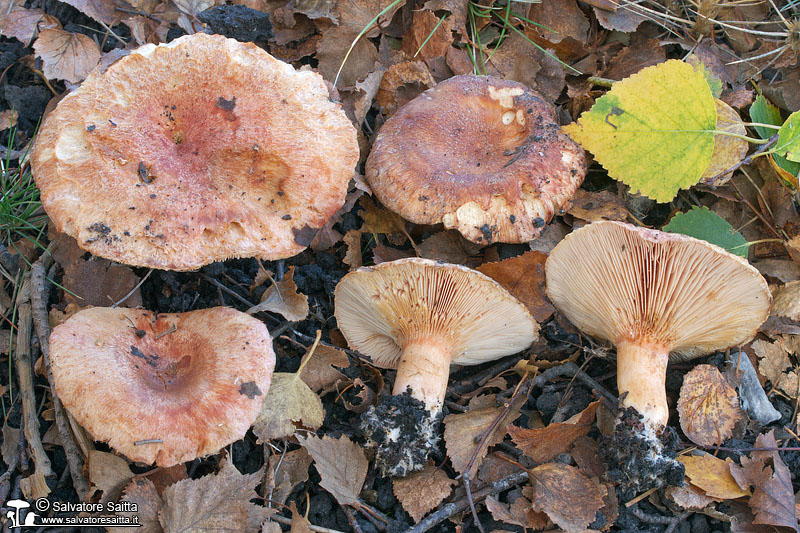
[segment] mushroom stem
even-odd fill
[[[437,414],[441,409],[444,399],[449,375],[452,353],[448,346],[436,337],[427,337],[423,338],[412,339],[407,342],[400,357],[393,391],[395,395],[402,394],[409,387],[412,392],[411,396],[423,402],[432,415]]]
[[[622,403],[624,407],[634,407],[653,427],[662,427],[666,425],[668,420],[668,410],[665,387],[666,371],[669,355],[669,348],[657,343],[646,341],[622,341],[617,344],[617,363],[618,369],[617,378],[619,395],[627,394]]]

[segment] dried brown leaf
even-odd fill
[[[349,266],[351,270],[358,268],[362,266],[361,236],[362,232],[354,229],[349,231],[343,236],[343,241],[346,246],[346,253],[342,261]]]
[[[269,460],[269,465],[267,469],[267,485],[269,493],[269,499],[283,505],[297,484],[308,480],[308,470],[313,460],[304,447],[299,449],[287,452],[281,455],[272,455]]]
[[[113,454],[96,450],[90,450],[87,459],[88,477],[92,486],[90,490],[90,498],[102,493],[101,503],[117,500],[122,490],[134,476],[125,459]]]
[[[250,499],[258,496],[254,489],[264,476],[264,468],[252,474],[243,475],[227,460],[218,473],[207,475],[198,479],[188,479],[180,481],[169,487],[163,493],[164,505],[159,515],[160,522],[165,531],[197,532],[212,531],[223,532],[227,531],[238,532],[247,530]]]
[[[504,407],[490,408],[465,413],[448,415],[444,420],[445,427],[444,436],[447,452],[454,469],[460,473],[464,473],[469,463],[482,441],[484,436],[498,417],[502,416],[479,450],[469,472],[470,477],[474,477],[484,458],[489,447],[501,442],[506,434],[508,425],[519,416],[519,411],[526,399],[526,394],[518,394],[504,415]]]
[[[797,399],[800,392],[800,375],[797,370],[794,370],[785,375],[785,376],[780,382],[779,389],[792,398]]]
[[[2,433],[3,441],[0,445],[0,455],[2,455],[3,462],[7,465],[12,464],[12,459],[16,464],[16,459],[19,455],[20,434],[21,430],[18,428],[14,428],[8,425],[7,420],[3,426]]]
[[[326,435],[321,438],[314,435],[309,435],[305,438],[298,436],[298,440],[309,452],[313,458],[321,479],[320,485],[333,495],[340,505],[349,505],[358,506],[358,496],[362,488],[369,466],[365,454],[359,445],[353,442],[346,436],[342,435],[338,440]]]
[[[598,21],[602,27],[614,31],[618,31],[627,33],[634,32],[639,25],[647,19],[647,18],[629,9],[620,9],[614,12],[593,8],[595,14]]]
[[[436,83],[427,65],[422,61],[406,61],[390,66],[384,73],[375,100],[382,109],[384,116],[388,117],[401,107],[429,88],[433,87]]]
[[[599,478],[604,474],[605,470],[602,459],[599,454],[599,445],[597,441],[587,436],[581,436],[574,441],[572,449],[570,453],[580,470],[586,475],[593,478]]]
[[[131,481],[125,488],[121,501],[133,503],[136,507],[136,512],[117,512],[116,515],[131,517],[136,516],[141,528],[136,530],[139,533],[161,533],[163,529],[159,521],[158,514],[164,504],[153,482],[146,478],[138,478]],[[110,533],[125,533],[131,530],[126,527],[111,527],[106,529]]]
[[[759,339],[752,343],[753,350],[759,358],[758,370],[764,377],[775,385],[779,384],[783,376],[783,372],[791,366],[787,351],[777,342],[771,343],[771,342]]]
[[[54,79],[65,80],[75,84],[83,80],[99,62],[102,55],[98,46],[90,37],[82,34],[68,32],[60,29],[46,29],[41,31],[33,46],[37,57],[43,61],[43,73],[47,79]]]
[[[554,523],[569,533],[574,532],[582,532],[595,520],[596,512],[603,507],[604,503],[603,499],[604,493],[596,483],[581,473],[577,468],[559,463],[548,463],[536,467],[530,473],[533,489],[532,510],[545,512]]]
[[[8,109],[0,112],[0,132],[11,128],[16,125],[18,117],[18,111],[16,110]]]
[[[711,365],[698,365],[684,377],[678,402],[678,409],[681,427],[688,438],[699,445],[714,445],[719,444],[731,437],[736,423],[741,417],[738,398],[735,390],[727,382],[717,368]]]
[[[46,13],[40,9],[32,9],[16,8],[3,17],[0,17],[0,35],[15,38],[27,45],[31,41],[38,31],[45,29],[60,29],[61,25],[58,19]]]
[[[712,503],[719,500],[709,497],[700,489],[689,483],[684,483],[680,487],[670,486],[665,490],[666,497],[680,507],[687,510],[696,510],[703,509]]]
[[[538,463],[542,463],[552,460],[558,455],[567,451],[575,440],[581,436],[587,435],[591,428],[595,418],[595,413],[600,404],[599,400],[591,403],[588,407],[564,423],[552,423],[545,428],[537,429],[526,429],[515,426],[509,426],[509,432],[514,442],[523,453]]]
[[[476,269],[496,281],[526,306],[536,321],[541,323],[553,314],[554,309],[546,296],[544,266],[548,254],[536,251],[531,251],[518,256],[506,259],[496,263],[485,263]]]
[[[446,230],[434,234],[424,240],[417,245],[416,250],[420,257],[456,264],[464,264],[468,262],[470,258],[480,251],[481,246],[466,240],[458,230]]]
[[[588,21],[575,0],[553,0],[547,3],[531,4],[528,14],[528,18],[535,21],[545,27],[536,27],[536,31],[541,38],[555,44],[560,42],[568,36],[580,42],[585,42],[590,26]]]
[[[773,293],[773,304],[771,310],[771,315],[782,317],[786,317],[795,320],[800,320],[800,281],[794,281],[781,286],[775,289]]]
[[[409,515],[417,522],[446,498],[452,491],[453,486],[457,485],[456,481],[449,478],[444,471],[435,467],[432,463],[428,463],[422,470],[404,478],[395,478],[392,483],[395,496]]]
[[[358,229],[363,233],[386,234],[387,238],[392,244],[399,245],[404,243],[406,239],[404,231],[405,229],[405,221],[398,215],[387,210],[381,206],[377,205],[373,200],[366,196],[362,196],[357,203],[362,209],[359,214],[363,221],[363,225]]]
[[[319,344],[314,351],[314,356],[310,358],[306,365],[300,372],[300,377],[310,388],[316,392],[329,390],[337,383],[348,378],[333,367],[337,367],[344,368],[349,366],[349,360],[347,355],[343,350],[330,346]]]
[[[741,462],[742,466],[731,465],[731,473],[740,486],[754,486],[753,494],[750,499],[750,506],[755,515],[755,524],[789,528],[790,530],[797,531],[797,518],[790,472],[777,451],[752,451],[750,457],[742,457]],[[777,448],[773,430],[768,433],[759,435],[755,443],[755,448]]]
[[[573,206],[568,210],[568,214],[585,221],[590,222],[601,220],[607,220],[626,221],[628,216],[628,211],[624,200],[617,195],[607,191],[601,191],[591,192],[579,188],[573,199]]]
[[[429,10],[425,9],[414,12],[411,25],[402,42],[402,49],[409,58],[421,59],[427,62],[445,55],[453,40],[451,24],[447,17],[440,23],[441,18]]]
[[[701,181],[710,186],[719,186],[725,183],[733,173],[731,172],[722,176],[718,175],[737,164],[746,157],[749,146],[748,142],[739,138],[723,134],[717,134],[714,138],[714,146],[711,160],[701,177]],[[746,129],[738,112],[720,99],[715,99],[717,114],[716,131],[745,136],[747,135]],[[715,180],[710,179],[716,176]]]
[[[301,515],[297,509],[294,501],[290,503],[290,508],[292,515],[291,526],[290,533],[312,533],[309,522]]]
[[[290,266],[288,270],[280,281],[274,282],[264,293],[259,304],[247,310],[248,315],[263,311],[267,311],[281,314],[287,320],[291,322],[304,320],[309,313],[308,298],[305,294],[299,293],[296,285],[293,280],[294,266]]]
[[[316,430],[321,426],[324,420],[324,411],[321,400],[300,377],[297,373],[274,373],[268,393],[262,405],[261,411],[253,425],[253,431],[260,442],[291,436],[295,431],[295,423],[300,422],[303,426]]]
[[[685,468],[685,473],[692,485],[699,487],[708,497],[722,500],[739,498],[749,495],[749,491],[742,489],[731,474],[730,469],[730,464],[709,454],[697,456],[685,455],[678,458]]]
[[[511,505],[504,504],[492,496],[488,496],[485,501],[485,505],[495,520],[509,524],[520,526],[524,528],[529,527],[527,512],[530,508],[531,502],[523,496],[518,497]]]
[[[123,18],[128,17],[133,6],[122,0],[64,0],[64,2],[70,5],[89,17],[110,27]],[[117,6],[127,10],[127,12],[117,10]]]

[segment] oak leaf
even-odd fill
[[[453,486],[458,484],[455,480],[450,479],[444,471],[435,467],[432,463],[428,463],[423,470],[402,478],[393,479],[393,491],[398,500],[409,515],[417,522],[431,510],[441,503],[452,491]]]
[[[741,417],[737,393],[727,382],[717,368],[711,365],[698,365],[684,377],[684,381],[680,391],[678,406],[681,427],[692,442],[702,445],[714,445],[719,444],[731,437],[736,423]]]

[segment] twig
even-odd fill
[[[342,508],[352,528],[355,533],[363,533],[363,531],[358,523],[356,519],[355,513],[351,507],[344,505]]]
[[[16,300],[18,314],[15,359],[23,413],[24,431],[32,456],[37,474],[43,479],[43,477],[54,476],[50,461],[44,450],[40,436],[34,392],[31,351],[31,337],[32,321],[30,297],[30,273],[26,273]]]
[[[476,526],[481,533],[484,533],[481,522],[480,522],[475,506],[474,501],[470,487],[469,477],[469,473],[468,468],[462,476],[466,495],[473,518]]]
[[[343,533],[341,531],[313,525],[314,524],[309,524],[308,528],[312,531],[319,533]],[[274,515],[269,517],[269,521],[270,520],[283,524],[287,525],[291,525],[292,521],[290,518],[284,517],[280,515]]]
[[[457,514],[465,510],[470,506],[466,496],[456,501],[445,505],[435,512],[431,514],[414,526],[408,529],[405,533],[424,533],[448,518]],[[524,471],[515,473],[495,482],[485,486],[473,493],[473,501],[479,501],[488,496],[504,491],[521,484],[528,480],[529,476],[527,471]]]
[[[558,377],[573,377],[583,383],[590,388],[596,390],[607,400],[616,406],[617,402],[617,397],[609,392],[606,388],[579,368],[575,363],[569,361],[557,366],[545,370],[534,379],[533,387],[542,387],[548,382]]]
[[[738,163],[707,179],[702,180],[707,183],[713,183],[720,178],[737,170],[741,167],[750,164],[753,158],[768,150],[778,140],[778,133],[769,138],[767,143],[760,145],[756,151],[746,157]]]
[[[88,483],[82,474],[83,466],[83,459],[70,431],[70,424],[63,406],[55,391],[54,381],[50,365],[50,355],[49,346],[50,327],[47,306],[50,286],[46,278],[46,273],[53,261],[49,247],[31,267],[31,303],[33,314],[33,321],[39,340],[48,382],[50,387],[59,437],[65,453],[73,484],[80,500],[90,491]]]
[[[142,278],[131,291],[118,301],[113,303],[112,307],[117,307],[120,305],[133,295],[137,289],[139,289],[143,283],[147,280],[152,273],[154,269],[150,269]]]
[[[680,515],[670,517],[646,513],[637,507],[634,507],[629,511],[640,520],[646,523],[653,524],[660,524],[669,526],[665,529],[665,533],[672,533],[680,522],[686,519],[690,514],[689,512],[685,512]]]

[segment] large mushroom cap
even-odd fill
[[[53,330],[50,338],[52,371],[57,395],[72,415],[94,438],[104,441],[131,460],[166,467],[212,453],[243,437],[256,418],[269,388],[275,361],[269,334],[263,323],[234,309],[221,307],[178,314],[157,314],[135,309],[92,308],[79,312]]]
[[[145,45],[111,65],[105,72],[95,71],[78,89],[66,97],[46,119],[37,136],[31,164],[44,207],[58,229],[76,238],[80,246],[93,254],[133,265],[185,271],[231,257],[283,258],[297,254],[308,245],[313,235],[342,204],[359,155],[355,129],[338,104],[332,103],[321,76],[309,71],[297,71],[254,45],[203,33],[177,39],[166,45]]]
[[[682,235],[639,228],[619,222],[604,221],[593,223],[571,233],[553,249],[546,263],[547,292],[550,298],[571,322],[588,334],[609,340],[618,345],[624,341],[648,342],[671,349],[673,359],[685,360],[743,343],[752,338],[768,315],[771,298],[766,281],[747,261],[707,242]]]
[[[526,349],[537,337],[538,325],[524,306],[497,283],[483,274],[460,265],[447,264],[419,258],[409,258],[358,269],[346,275],[335,288],[335,313],[339,327],[351,347],[371,357],[378,367],[396,368],[403,349],[409,340],[435,338],[447,343],[451,351],[453,363],[465,365],[477,364]]]
[[[366,177],[373,191],[383,204],[412,222],[426,224],[443,222],[446,228],[455,228],[473,242],[524,242],[537,237],[551,218],[567,205],[586,174],[584,150],[561,132],[552,107],[528,87],[516,82],[489,77],[463,75],[451,78],[423,93],[396,112],[381,128],[367,162]]]

